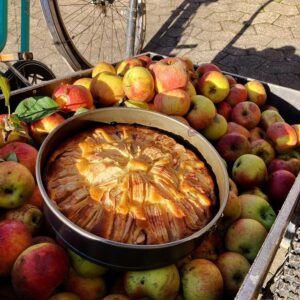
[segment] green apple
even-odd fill
[[[252,154],[245,154],[236,159],[232,167],[232,177],[236,184],[240,185],[247,188],[252,188],[252,187],[261,185],[265,181],[267,177],[267,170],[265,162],[261,158],[256,155]]]
[[[210,124],[201,131],[204,136],[209,140],[215,141],[222,137],[227,131],[227,122],[225,118],[221,115],[217,113],[215,117]]]
[[[180,278],[179,273],[175,265],[171,265],[157,269],[138,271],[130,271],[125,274],[124,285],[126,292],[130,298],[141,298],[145,297],[149,298],[153,300],[173,300],[179,292],[180,284]]]
[[[212,262],[208,260],[204,259],[195,259],[183,266],[182,271],[182,285],[183,295],[185,300],[197,300],[201,299],[210,300],[216,300],[221,299],[223,291],[223,281],[222,276],[217,266]]]
[[[238,219],[241,215],[241,203],[240,199],[234,192],[230,191],[229,194],[229,195],[225,208],[223,212],[224,216],[224,222],[225,220],[227,224],[231,224],[234,221]]]
[[[280,112],[271,109],[267,109],[261,113],[261,124],[264,129],[267,130],[269,126],[276,122],[284,122],[284,120],[280,114],[278,113]]]
[[[90,278],[100,276],[104,274],[107,270],[106,268],[100,265],[93,263],[72,251],[68,250],[71,261],[72,266],[79,275],[84,277],[88,277]]]
[[[235,252],[225,252],[218,257],[216,264],[220,271],[222,275],[224,283],[224,288],[227,294],[232,297],[237,293],[242,283],[250,268],[250,264],[246,258],[240,254]]]
[[[225,245],[228,251],[231,251],[239,253],[247,258],[251,262],[254,260],[265,239],[267,235],[267,231],[263,225],[259,222],[255,220],[247,218],[248,219],[239,219],[232,224],[227,231],[225,237]]]
[[[267,165],[274,159],[276,154],[275,151],[275,150],[270,143],[263,139],[258,139],[253,141],[252,141],[250,145],[251,149],[251,153],[260,157],[264,160],[265,164]]]
[[[267,194],[264,193],[261,188],[257,187],[255,187],[253,188],[245,191],[241,194],[249,194],[256,195],[264,199],[269,202],[269,198],[268,198]]]
[[[270,204],[264,199],[256,195],[247,194],[243,194],[239,196],[239,197],[241,204],[241,218],[248,218],[256,220],[263,224],[267,230],[270,230],[276,218],[276,214]]]

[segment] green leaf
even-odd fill
[[[9,101],[10,95],[10,88],[9,81],[4,77],[0,75],[0,89],[1,89],[5,99],[5,104],[9,109],[10,105]]]
[[[77,109],[74,115],[78,115],[85,112],[89,111],[89,109],[85,108],[81,108]]]
[[[13,152],[9,154],[5,159],[7,161],[11,161],[18,162],[18,160],[17,156],[15,152]]]
[[[52,114],[57,111],[58,111],[59,107],[57,103],[51,98],[46,96],[38,96],[34,97],[30,97],[25,99],[20,102],[15,111],[15,113],[21,121],[23,121],[27,123],[30,123],[43,118]]]

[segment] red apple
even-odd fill
[[[200,64],[196,70],[196,71],[199,75],[199,77],[206,73],[210,71],[214,71],[221,72],[221,69],[216,65],[212,63],[203,63],[201,64]]]
[[[155,82],[155,87],[157,92],[160,93],[162,92],[180,88],[185,89],[187,86],[189,79],[188,71],[185,63],[182,59],[173,57],[175,58],[169,57],[171,58],[166,58],[161,60],[156,63],[151,65],[151,70],[153,71]]]
[[[89,109],[93,107],[93,98],[91,93],[88,89],[84,87],[79,85],[74,85],[64,84],[59,86],[53,91],[52,97],[57,103],[62,111],[69,112],[74,112],[78,109],[81,108],[85,108]]]
[[[232,76],[227,74],[225,75],[228,80],[230,87],[235,86],[233,85],[237,84],[237,82],[235,78]]]
[[[34,205],[41,209],[43,209],[44,200],[43,199],[38,186],[36,183],[32,196],[28,199],[27,203],[30,204]]]
[[[141,62],[142,60],[142,63],[144,67],[148,67],[150,65],[154,63],[151,57],[150,57],[146,55],[142,55],[137,57]]]
[[[250,153],[250,144],[248,140],[244,135],[237,133],[228,133],[224,135],[223,135],[218,142],[217,147],[217,149],[220,155],[228,162],[233,162],[239,157],[244,154],[249,153]]]
[[[56,113],[55,113],[51,115],[43,118],[39,120],[35,121],[30,124],[30,134],[36,143],[40,145],[49,133],[52,131],[65,120],[60,114]]]
[[[143,61],[138,58],[129,58],[127,59],[126,59],[117,64],[116,69],[116,71],[117,75],[124,76],[127,71],[132,68],[138,66],[143,66]],[[109,72],[111,72],[110,70]]]
[[[262,83],[256,80],[252,80],[254,81],[250,81],[245,84],[245,88],[247,89],[249,101],[256,103],[259,107],[265,104],[267,97],[266,91]]]
[[[232,108],[231,107],[227,102],[223,101],[221,102],[216,104],[217,112],[218,114],[223,115],[223,116],[227,121],[229,120]]]
[[[55,240],[52,238],[48,236],[46,236],[40,235],[42,236],[37,236],[33,237],[32,241],[32,245],[43,243],[52,243],[56,244]]]
[[[296,124],[292,125],[292,127],[295,131],[297,138],[297,145],[295,146],[299,147],[300,145],[300,124]]]
[[[199,79],[198,83],[198,87],[201,94],[207,97],[213,101],[214,103],[218,103],[222,101],[226,98],[229,93],[230,87],[229,89],[229,84],[227,78],[221,73],[217,71],[211,71],[206,73]]]
[[[228,95],[225,100],[231,107],[233,107],[237,104],[239,103],[247,100],[247,95],[248,97],[247,91],[244,85],[240,84],[236,84],[231,87]]]
[[[0,222],[0,276],[8,276],[12,269],[13,265],[15,261],[22,251],[31,245],[32,241],[32,237],[30,232],[26,226],[21,221],[13,220],[4,220]]]
[[[259,108],[255,103],[248,101],[244,101],[246,102],[241,102],[234,106],[231,112],[231,120],[234,122],[239,124],[243,126],[249,130],[257,126],[260,121],[261,115],[261,113]]]
[[[234,122],[228,122],[227,134],[228,133],[238,133],[244,135],[248,140],[250,137],[250,132],[246,128],[241,125],[238,124]]]
[[[0,156],[1,158],[5,158],[12,153],[15,153],[17,157],[19,163],[20,163],[26,167],[31,172],[34,177],[35,175],[35,168],[38,151],[32,146],[26,143],[20,142],[15,141],[5,145],[1,148],[0,149]]]
[[[12,281],[14,289],[17,295],[22,299],[40,300],[47,299],[63,281],[68,271],[69,266],[67,254],[64,249],[56,244],[50,243],[39,243],[28,248],[20,254],[14,264],[12,272]]]
[[[262,128],[258,127],[255,127],[250,130],[250,136],[249,138],[251,142],[252,142],[259,139],[265,139],[266,137],[266,133]]]
[[[158,94],[155,96],[154,101],[155,110],[162,113],[169,115],[176,115],[181,116],[185,115],[188,111],[189,110],[191,101],[189,95],[182,89],[172,89],[174,90],[169,90]]]
[[[230,191],[229,194],[229,195],[225,208],[223,212],[224,216],[221,221],[224,228],[226,228],[230,225],[241,216],[241,210],[242,208],[240,198],[234,192]]]
[[[214,104],[211,100],[206,97],[199,95],[197,95],[191,98],[191,104],[192,108],[188,114],[187,117],[188,123],[189,121],[190,126],[197,130],[203,129],[209,125],[213,120],[216,114],[216,109]]]
[[[267,185],[268,195],[270,199],[270,202],[279,210],[281,206],[285,200],[289,192],[295,181],[295,176],[293,173],[286,170],[279,170],[272,173],[271,174],[268,179]]]
[[[289,151],[294,149],[297,143],[297,136],[295,130],[288,123],[284,122],[276,122],[269,126],[267,130],[267,138],[273,143],[275,148],[278,153],[285,153]]]
[[[281,170],[286,170],[290,172],[292,172],[292,169],[290,165],[289,165],[287,161],[280,159],[274,159],[269,163],[268,168],[268,173],[270,174],[276,171]]]

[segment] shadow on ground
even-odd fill
[[[258,8],[256,12],[245,22],[238,33],[234,37],[211,61],[220,66],[222,70],[276,84],[300,90],[300,57],[294,53],[296,49],[292,46],[286,46],[279,48],[268,48],[261,50],[254,48],[240,48],[235,46],[235,44],[248,28],[259,13],[269,4],[274,0],[268,0]],[[159,52],[159,54],[168,55],[172,56],[171,51],[180,47],[187,49],[192,49],[197,48],[198,44],[186,44],[178,46],[177,44],[183,32],[191,25],[197,11],[201,5],[209,5],[217,0],[210,0],[198,2],[185,1],[173,11],[171,15],[158,32],[153,37],[146,46],[144,50],[147,51]],[[176,39],[174,39],[164,47],[161,47],[167,36],[176,35]]]

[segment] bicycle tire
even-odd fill
[[[85,24],[83,22],[87,18],[81,18],[74,30],[80,30],[77,35],[71,31],[70,26],[67,22],[67,18],[62,9],[68,6],[66,0],[45,0],[40,0],[43,13],[55,45],[60,54],[62,55],[73,70],[78,70],[90,68],[98,62],[103,61],[113,63],[122,60],[125,56],[125,49],[126,31],[122,36],[122,48],[120,47],[119,40],[117,40],[120,53],[116,53],[115,48],[112,49],[112,47],[103,49],[102,45],[105,28],[103,27],[99,32],[102,36],[102,38],[98,44],[98,48],[93,49],[93,51],[98,51],[98,56],[92,58],[84,53],[79,42],[82,37],[83,33],[86,33],[88,27],[94,26],[94,22]],[[144,42],[146,26],[146,17],[145,0],[138,0],[135,45],[134,55],[140,53]],[[114,11],[116,7],[112,7],[113,3],[121,3],[125,12],[125,6],[128,14],[128,6],[123,5],[126,0],[94,1],[81,0],[83,4],[77,0],[77,2],[72,6],[89,5],[88,9],[85,13],[90,16],[89,9],[99,10],[100,2],[111,3],[107,8],[111,9],[111,22],[107,25],[111,24],[110,29],[112,32],[112,36],[108,41],[112,40],[111,43],[113,43],[113,38],[119,33],[116,30],[116,20],[113,19]],[[118,15],[121,20],[121,24],[125,22],[125,17],[118,12]],[[105,26],[104,16],[99,22],[104,22]],[[91,41],[91,49],[92,47],[93,40],[89,40],[88,45]],[[84,14],[83,10],[80,14]],[[80,29],[77,28],[81,25]],[[60,2],[64,4],[58,4]],[[98,16],[99,18],[101,11]]]
[[[38,61],[34,60],[26,60],[22,61],[18,61],[12,65],[29,81],[31,85],[39,84],[38,83],[56,78],[53,72],[44,64]],[[11,70],[7,70],[3,75],[8,79],[10,86],[11,90],[15,90],[20,88],[27,87]]]

